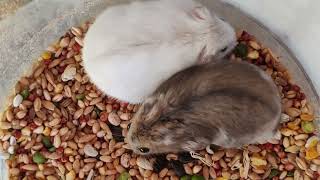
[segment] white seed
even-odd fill
[[[19,106],[22,102],[23,101],[23,97],[19,94],[18,94],[14,97],[13,102],[13,107],[19,107]]]
[[[71,66],[70,66],[66,67],[66,68],[61,76],[62,81],[67,82],[65,81],[73,80],[75,78],[76,72],[76,68]]]
[[[13,136],[11,136],[9,141],[11,146],[17,145],[16,144],[16,138]],[[2,140],[3,140],[3,139],[2,138]]]
[[[86,179],[87,180],[92,180],[93,176],[94,176],[94,172],[93,169],[91,169]]]
[[[262,149],[257,146],[253,145],[249,145],[248,148],[248,149],[250,152],[257,153],[261,151],[261,150]]]
[[[282,113],[281,116],[281,123],[284,123],[290,121],[290,119],[289,115]]]
[[[89,144],[87,144],[83,147],[85,148],[83,149],[85,154],[90,157],[96,157],[98,154],[97,150],[91,145]]]
[[[9,146],[8,150],[7,150],[9,154],[14,154],[14,146]]]

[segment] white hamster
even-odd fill
[[[141,103],[145,98],[153,93],[160,84],[179,71],[189,67],[198,63],[205,63],[210,60],[209,56],[222,57],[233,49],[236,44],[236,37],[234,29],[227,23],[211,12],[204,6],[193,0],[157,0],[153,1],[138,1],[126,4],[111,7],[107,9],[99,16],[89,29],[84,40],[83,55],[84,65],[85,69],[93,83],[106,94],[119,100],[131,103]]]

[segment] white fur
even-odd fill
[[[226,46],[233,47],[235,40],[235,33],[232,27],[211,13],[204,7],[200,4],[192,0],[156,0],[158,1],[139,2],[118,6],[111,7],[104,11],[96,20],[89,30],[84,40],[83,56],[84,62],[84,66],[91,80],[103,91],[108,95],[116,98],[120,100],[132,103],[140,103],[148,96],[152,94],[157,87],[164,81],[177,72],[197,63],[197,58],[204,47],[206,47],[205,56],[212,55],[217,55],[219,50],[223,49]],[[196,17],[205,18],[200,19]]]

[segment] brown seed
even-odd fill
[[[192,172],[194,173],[192,174],[197,174],[198,173],[202,170],[202,166],[197,165],[195,167],[194,165]]]
[[[46,101],[42,101],[42,105],[47,109],[53,111],[54,111],[55,107],[55,106],[52,102],[48,101],[44,100]]]
[[[112,112],[110,114],[109,112],[108,118],[109,122],[113,125],[115,126],[119,126],[121,122],[121,121],[119,117],[116,113]]]
[[[286,112],[290,117],[298,117],[301,113],[301,111],[299,109],[295,108],[288,108],[287,107]]]
[[[34,72],[33,77],[35,78],[39,77],[42,72],[44,71],[45,67],[44,65],[40,65]]]
[[[21,171],[17,168],[10,168],[9,171],[10,175],[14,176],[18,176],[20,172]]]
[[[90,104],[91,106],[96,104],[102,101],[102,98],[100,97],[94,99],[90,102],[89,106]]]
[[[313,121],[314,120],[314,116],[309,114],[301,114],[300,117],[302,120],[307,121]]]
[[[95,164],[96,163],[88,163],[84,165],[82,169],[84,172],[89,172],[93,167],[94,169]]]
[[[227,149],[226,152],[226,157],[230,157],[231,158],[235,156],[237,154],[238,150],[236,149]]]
[[[307,165],[305,161],[302,159],[298,157],[296,157],[296,162],[298,166],[300,169],[305,170],[307,169]]]
[[[114,175],[118,173],[116,170],[106,170],[106,175]]]
[[[120,165],[116,165],[115,168],[119,174],[120,173],[121,173],[125,171],[127,169],[124,168]]]
[[[22,119],[26,116],[27,112],[25,111],[19,111],[16,115],[16,116],[18,119]]]
[[[129,172],[129,173],[131,176],[135,176],[139,174],[138,170],[134,169],[130,169]]]
[[[123,120],[125,120],[126,121],[130,119],[130,114],[128,113],[124,113],[120,115],[120,119]]]
[[[159,173],[159,177],[162,178],[166,176],[168,172],[168,170],[169,169],[166,168],[162,169]]]
[[[113,162],[111,161],[113,160],[111,156],[100,156],[100,160],[107,163],[109,162]]]
[[[217,176],[216,172],[214,168],[210,167],[209,169],[209,173],[211,178],[215,179]]]
[[[90,114],[92,112],[94,108],[94,106],[87,106],[84,111],[83,114],[86,115]],[[80,101],[79,100],[79,102],[80,102]]]
[[[120,162],[123,167],[128,168],[130,166],[129,162],[131,157],[130,156],[128,153],[126,153],[122,155],[120,159]]]
[[[86,143],[91,141],[97,136],[94,134],[89,134],[85,135],[79,138],[79,143]]]
[[[249,145],[248,148],[249,151],[255,153],[257,153],[261,151],[261,149],[257,146],[253,145]]]
[[[284,150],[286,151],[284,152],[294,153],[298,153],[300,149],[301,148],[295,145],[292,146],[290,146]]]
[[[287,148],[291,145],[290,144],[288,137],[284,137],[283,141],[283,145],[286,149]]]
[[[82,47],[83,47],[83,40],[81,38],[77,37],[75,37],[75,41]]]
[[[12,124],[8,122],[2,121],[0,123],[0,128],[4,130],[9,129],[12,127]]]
[[[41,107],[42,103],[41,105],[41,101],[40,98],[37,97],[34,102],[34,109],[36,112],[40,111]]]
[[[297,140],[305,140],[309,137],[308,136],[307,134],[301,134],[294,136],[294,139]]]
[[[158,175],[156,173],[152,173],[151,178],[149,179],[154,180],[158,180]]]
[[[288,171],[290,171],[294,169],[294,165],[290,163],[286,163],[288,164],[285,164],[284,168]]]
[[[60,41],[60,45],[59,43],[60,47],[67,47],[68,46],[70,42],[70,38],[68,37],[64,37],[66,38],[62,38]]]
[[[54,127],[58,125],[61,121],[61,119],[57,118],[54,119],[48,123],[49,126]]]
[[[60,83],[56,85],[54,91],[56,94],[59,94],[63,91],[64,87],[62,83]]]
[[[223,151],[219,151],[217,152],[212,155],[212,159],[213,161],[217,161],[221,159],[225,154],[225,152]]]
[[[55,135],[57,136],[54,136],[54,140],[53,143],[54,147],[59,148],[61,144],[61,139],[59,135]]]
[[[278,167],[276,158],[274,158],[276,157],[270,154],[267,154],[267,161],[273,166],[271,167],[277,168]]]
[[[73,118],[75,119],[79,119],[83,114],[84,110],[82,109],[78,109],[80,110],[77,110],[74,114]]]
[[[257,50],[261,49],[261,46],[255,41],[249,41],[249,45],[256,50]]]
[[[100,124],[97,122],[93,124],[92,129],[92,131],[95,135],[96,134],[100,131]]]
[[[34,164],[29,164],[21,166],[21,170],[22,169],[29,171],[37,171],[38,170],[38,166]]]

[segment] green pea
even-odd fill
[[[37,152],[33,155],[33,162],[38,164],[42,164],[46,162],[46,159],[45,158],[41,153]]]
[[[118,178],[118,180],[128,180],[130,178],[130,174],[127,172],[122,172]]]
[[[83,94],[77,94],[76,97],[77,100],[83,100],[85,97],[85,95]]]
[[[189,175],[185,175],[181,177],[180,176],[180,180],[191,180],[191,176]]]
[[[27,99],[29,97],[30,93],[28,89],[25,89],[20,93],[23,98],[23,99]]]
[[[193,175],[191,178],[191,180],[204,180],[206,179],[202,176],[197,175]]]
[[[237,57],[242,57],[240,58],[246,57],[248,53],[248,49],[247,45],[243,44],[244,43],[240,43],[235,47],[234,52]]]
[[[45,147],[49,149],[49,148],[53,147],[53,145],[50,139],[50,137],[44,136],[42,138],[42,143],[43,143]]]
[[[315,131],[315,127],[313,123],[312,122],[308,122],[304,121],[301,123],[302,129],[305,133],[313,133]]]
[[[275,169],[272,169],[269,175],[269,177],[270,179],[278,175],[279,174],[279,170]]]

